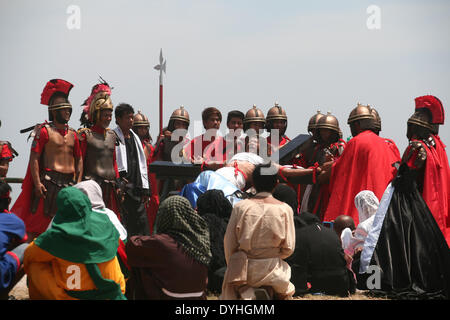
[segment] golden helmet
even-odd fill
[[[339,134],[340,132],[339,123],[336,117],[329,112],[327,112],[327,114],[319,118],[315,126],[316,129],[329,129],[334,131]]]
[[[266,117],[266,121],[275,120],[287,120],[287,118],[286,111],[280,106],[279,106],[277,102],[276,102],[274,106],[270,108],[268,112]]]
[[[89,119],[95,123],[100,117],[100,112],[97,113],[96,119],[94,119],[94,116],[97,111],[106,110],[113,110],[113,105],[109,93],[104,91],[100,91],[93,97],[90,103],[89,108]]]
[[[319,109],[318,111],[317,109],[317,113],[311,117],[308,123],[308,127],[307,128],[308,132],[311,132],[316,129],[316,125],[319,119],[324,116]]]
[[[149,127],[150,125],[148,118],[143,114],[142,114],[140,110],[138,110],[138,111],[134,116],[133,128],[134,127],[138,127],[142,126],[145,127]]]
[[[248,110],[243,121],[244,124],[247,124],[251,122],[261,122],[265,124],[266,120],[262,111],[255,106],[257,105],[255,105],[249,110]]]
[[[358,102],[357,107],[356,107],[352,110],[349,116],[347,123],[350,124],[356,121],[367,119],[372,120],[373,123],[374,118],[371,111],[371,107],[368,105],[363,105],[359,103]]]
[[[172,114],[169,121],[174,120],[179,120],[185,122],[189,125],[190,124],[190,120],[188,112],[184,108],[184,106],[180,106],[180,108],[176,109]]]
[[[379,114],[376,109],[372,107],[371,110],[371,112],[374,118],[374,129],[378,131],[381,131],[381,119],[379,115]]]

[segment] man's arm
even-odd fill
[[[40,158],[40,154],[33,151],[31,151],[30,156],[30,171],[32,178],[34,186],[35,193],[37,197],[41,198],[45,198],[46,193],[47,191],[45,187],[41,182],[40,177],[40,166],[39,162]]]
[[[82,181],[83,171],[83,161],[82,157],[77,157],[79,158],[75,158],[75,181],[78,183]]]
[[[279,171],[279,175],[283,178],[287,179],[289,182],[299,184],[312,184],[313,182],[313,177],[314,171],[315,169],[293,168],[283,168],[281,167]],[[317,170],[316,174],[319,174],[321,168],[317,168]]]
[[[83,157],[82,148],[81,148],[77,133],[74,130],[74,134],[75,140],[73,154],[75,162],[75,175],[74,180],[78,183],[82,181],[83,171]]]

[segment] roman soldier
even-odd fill
[[[262,136],[263,131],[265,127],[266,121],[264,114],[260,109],[253,105],[253,107],[246,112],[245,117],[243,123],[243,128],[246,135],[245,140],[245,148],[246,152],[255,153],[259,155],[264,158],[271,157],[271,150],[268,145],[267,139]]]
[[[358,212],[354,204],[354,199],[357,193],[363,190],[371,190],[380,199],[390,181],[395,177],[396,173],[395,163],[400,161],[399,157],[385,141],[384,139],[378,136],[372,130],[374,123],[374,119],[370,106],[358,104],[350,113],[347,123],[349,124],[353,138],[349,141],[340,157],[335,161],[329,161],[322,166],[323,171],[318,178],[319,183],[323,183],[329,179],[329,188],[330,196],[327,209],[324,214],[323,221],[331,221],[339,215],[343,214],[351,216],[356,224],[358,224]]]
[[[269,109],[267,113],[266,120],[265,129],[269,132],[269,136],[267,137],[267,141],[272,147],[272,153],[274,152],[291,140],[285,135],[287,127],[287,118],[286,111],[282,107],[275,103],[275,105]],[[276,142],[272,142],[272,129],[278,130],[278,146],[276,146]]]
[[[167,127],[163,128],[163,134],[159,136],[157,141],[155,145],[154,156],[155,160],[172,161],[172,151],[175,146],[181,143],[181,148],[177,151],[179,151],[178,156],[182,158],[182,147],[189,143],[188,133],[187,131],[189,127],[190,123],[190,119],[188,111],[183,106],[179,106],[181,107],[173,111],[170,117],[169,122]],[[180,136],[172,138],[172,134],[175,130],[179,130],[179,132],[184,134]]]
[[[450,244],[450,219],[449,215],[450,199],[450,171],[448,159],[445,150],[445,146],[437,135],[433,134],[436,125],[444,124],[444,110],[441,102],[437,97],[430,95],[415,98],[415,112],[408,120],[407,136],[409,141],[409,145],[406,149],[402,158],[402,162],[407,164],[409,168],[416,172],[416,179],[419,190],[424,200],[448,243]]]
[[[308,134],[312,137],[310,140],[304,151],[298,154],[291,160],[291,165],[298,166],[306,168],[314,163],[311,158],[313,154],[315,148],[318,142],[318,138],[317,134],[316,125],[318,121],[323,115],[319,109],[316,113],[309,119],[307,127]]]
[[[109,86],[106,82],[102,82],[93,86],[91,93],[85,104],[84,112],[87,116],[87,120],[84,124],[90,124],[78,131],[84,166],[83,175],[83,180],[93,180],[97,182],[102,189],[103,199],[106,207],[114,211],[120,218],[119,209],[119,203],[116,179],[119,178],[115,152],[115,147],[117,143],[117,138],[114,132],[108,128],[112,118],[113,108],[113,104],[111,100],[111,90]]]
[[[311,138],[307,143],[304,150],[296,155],[290,160],[290,164],[295,168],[306,168],[310,167],[314,165],[313,159],[312,159],[316,145],[318,144],[318,138],[317,134],[316,125],[318,121],[323,115],[319,109],[308,121],[307,130]],[[307,184],[293,183],[291,178],[291,182],[287,183],[295,190],[297,194],[298,208],[301,209],[302,202],[305,192],[307,188]]]
[[[334,161],[338,159],[344,151],[346,143],[341,139],[339,123],[337,118],[328,111],[327,114],[320,117],[315,126],[317,137],[317,143],[314,147],[309,166],[317,167],[322,165],[328,161]],[[312,179],[313,184],[308,184],[301,203],[301,211],[305,211],[316,214],[323,221],[323,215],[327,207],[330,194],[329,193],[329,186],[328,182],[320,183],[315,179]]]
[[[140,139],[143,146],[145,155],[147,159],[147,166],[154,161],[153,152],[154,154],[154,148],[151,143],[152,140],[149,132],[150,124],[148,118],[139,111],[134,116],[134,118],[132,130],[137,134]],[[159,206],[160,200],[159,202],[158,183],[155,174],[148,171],[149,184],[151,197],[149,201],[146,205],[147,212],[150,231],[152,234],[154,223]]]
[[[76,131],[68,126],[72,111],[72,107],[68,99],[69,93],[74,85],[62,79],[54,79],[47,82],[41,96],[41,104],[48,106],[48,113],[50,122],[45,122],[36,126],[32,135],[34,139],[32,144],[28,170],[22,185],[22,191],[12,209],[25,223],[27,231],[30,235],[30,240],[45,231],[56,212],[56,196],[61,189],[81,181],[83,168],[83,162]]]
[[[152,143],[152,139],[150,135],[149,128],[150,130],[150,124],[148,118],[139,110],[134,116],[133,125],[132,129],[139,137],[143,145],[145,154],[148,161],[152,158],[154,150]]]
[[[161,161],[180,162],[183,158],[183,148],[190,143],[188,130],[190,123],[190,119],[188,111],[182,105],[171,113],[167,127],[163,128],[163,134],[160,135],[155,145],[153,160],[156,161]],[[181,189],[184,184],[184,181],[169,179],[165,180],[158,180],[158,192],[160,196],[160,201],[171,191]]]

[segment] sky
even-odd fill
[[[406,136],[406,122],[414,111],[414,97],[430,94],[439,97],[447,111],[450,100],[450,1],[406,1],[350,0],[346,1],[254,0],[149,0],[145,1],[61,0],[0,0],[0,95],[2,99],[0,118],[0,140],[9,140],[20,155],[10,164],[9,177],[24,177],[29,157],[31,142],[19,130],[47,120],[47,107],[40,104],[40,95],[47,81],[54,78],[62,78],[74,84],[69,98],[74,108],[69,125],[78,130],[82,104],[101,75],[113,88],[111,97],[114,104],[126,102],[149,117],[152,137],[156,138],[159,130],[159,72],[152,68],[159,63],[160,49],[167,62],[167,69],[164,75],[164,125],[172,112],[182,104],[189,113],[192,122],[201,120],[201,112],[205,107],[214,106],[220,109],[225,121],[227,112],[236,109],[245,112],[255,105],[265,113],[277,102],[286,110],[288,117],[287,135],[292,138],[306,133],[309,118],[319,110],[323,113],[330,112],[338,118],[344,138],[350,137],[347,117],[357,103],[368,104],[376,108],[382,119],[381,136],[393,139],[402,154],[408,143]],[[440,127],[440,135],[444,143],[450,143],[450,131],[447,123]],[[13,184],[13,201],[18,195],[21,185]]]

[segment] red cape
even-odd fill
[[[429,148],[426,144],[422,144],[425,148],[427,152],[427,158],[425,166],[422,197],[428,206],[447,241],[450,247],[450,219],[449,215],[450,179],[450,171],[448,159],[445,150],[445,146],[438,136],[434,136],[436,144],[436,148]]]
[[[24,221],[26,228],[27,232],[40,234],[46,230],[51,220],[52,219],[44,215],[44,202],[41,198],[38,207],[35,213],[31,213],[30,209],[31,207],[31,196],[34,191],[34,184],[32,180],[31,171],[28,165],[26,175],[22,183],[22,190],[19,196],[11,209],[16,215]]]
[[[335,161],[332,168],[329,187],[330,195],[328,206],[324,216],[324,221],[329,221],[333,220],[340,215],[350,215],[354,220],[356,226],[359,222],[358,212],[354,204],[354,199],[357,193],[363,190],[372,190],[379,200],[380,199],[390,181],[395,177],[396,169],[392,165],[396,162],[401,161],[399,155],[386,143],[385,139],[380,137],[371,131],[367,130],[359,134],[347,143],[345,149],[340,158]]]

